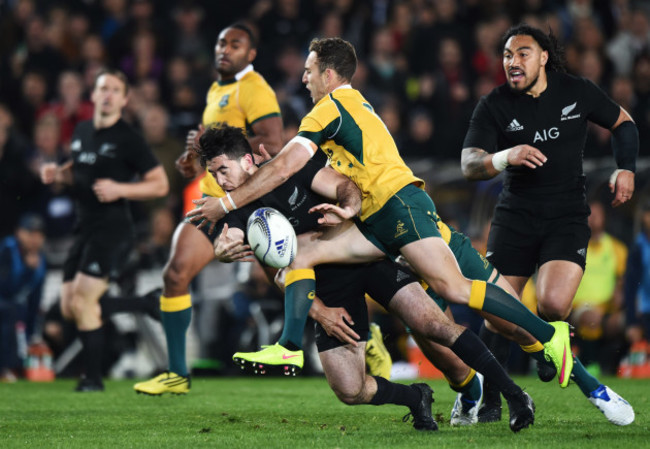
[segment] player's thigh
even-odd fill
[[[173,237],[170,257],[165,268],[165,272],[181,273],[190,280],[200,272],[214,257],[213,247],[207,235],[190,223],[183,222],[178,225]]]
[[[401,248],[409,244],[431,237],[441,237],[437,224],[438,216],[433,201],[424,191],[412,185],[405,187],[388,200],[382,208],[364,221],[357,224],[366,238],[388,255],[395,259],[399,254]]]
[[[61,312],[64,318],[69,320],[73,318],[74,316],[72,308],[72,295],[73,281],[69,280],[62,283],[60,292],[61,292],[60,304]]]
[[[464,277],[453,253],[443,239],[432,237],[413,242],[401,248],[402,254],[414,270],[436,293],[449,302],[460,304],[468,304],[471,290],[471,281]]]
[[[542,311],[547,310],[554,315],[552,319],[564,319],[570,312],[572,302],[581,281],[583,273],[583,268],[575,262],[563,260],[554,260],[546,263],[540,266],[536,282],[536,289],[539,309]]]
[[[75,299],[80,298],[89,304],[96,304],[108,288],[108,279],[91,276],[82,272],[78,272],[72,283],[72,294]]]
[[[338,396],[355,396],[361,393],[363,390],[365,379],[365,342],[360,342],[357,348],[351,345],[340,346],[335,348],[320,352],[319,355],[323,369],[329,385]]]
[[[336,227],[326,228],[319,232],[315,232],[299,235],[298,250],[295,260],[291,265],[292,269],[312,267],[320,264],[333,263],[363,263],[375,260],[384,256],[383,252],[364,237],[354,223],[347,221]]]
[[[389,305],[389,311],[399,317],[414,335],[418,335],[424,338],[427,338],[447,346],[451,345],[462,331],[462,329],[450,320],[440,308],[426,293],[419,283],[412,283],[400,289],[394,296]]]

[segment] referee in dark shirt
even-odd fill
[[[71,160],[60,166],[46,163],[41,169],[41,180],[47,184],[55,182],[70,184],[75,198],[78,218],[75,233],[75,241],[63,266],[64,276],[61,294],[61,307],[64,318],[75,321],[83,346],[83,357],[85,364],[85,375],[78,384],[77,391],[100,391],[104,389],[101,378],[101,365],[103,354],[103,328],[99,301],[108,288],[109,279],[115,276],[124,265],[134,244],[135,232],[127,200],[146,200],[164,196],[168,193],[168,180],[163,168],[158,162],[142,137],[129,125],[121,119],[121,113],[128,100],[128,83],[124,74],[118,71],[106,70],[98,73],[91,99],[95,106],[93,119],[79,124],[74,131],[71,144]],[[139,181],[132,181],[137,176]]]
[[[506,278],[520,296],[529,278],[538,269],[536,284],[539,315],[550,321],[565,320],[571,311],[572,301],[582,277],[590,231],[587,222],[589,211],[586,201],[585,180],[582,164],[588,120],[612,131],[612,147],[618,168],[610,177],[610,189],[615,195],[611,205],[615,207],[628,201],[634,190],[634,174],[639,145],[637,129],[629,114],[589,80],[566,74],[555,38],[523,23],[508,30],[503,39],[503,64],[507,81],[482,98],[474,111],[463,146],[462,157],[463,175],[470,180],[490,179],[505,170],[504,186],[496,207],[488,242],[487,258]],[[500,338],[483,328],[482,335],[494,353]],[[581,390],[588,396],[595,392],[589,389],[600,384],[585,378]],[[487,415],[491,399],[487,394],[483,420],[490,421]],[[540,378],[552,378],[548,369],[540,366]]]

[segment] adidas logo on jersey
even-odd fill
[[[577,254],[583,257],[584,258],[586,258],[587,248],[582,248],[578,250],[577,249]]]
[[[508,132],[513,132],[522,130],[525,128],[515,119],[513,119],[511,123],[506,127],[505,131]]]

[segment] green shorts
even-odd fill
[[[450,227],[452,232],[449,246],[453,253],[458,263],[462,273],[466,278],[474,280],[488,281],[494,270],[494,268],[488,260],[473,247],[469,238],[463,234]],[[446,301],[429,287],[427,292],[441,308],[444,311],[447,307]],[[498,276],[491,282],[493,283],[498,280]]]
[[[435,206],[428,194],[421,189],[413,185],[407,185],[390,198],[382,208],[362,222],[358,220],[356,224],[367,239],[393,259],[399,256],[401,248],[409,243],[431,237],[442,237],[436,225],[437,215]]]

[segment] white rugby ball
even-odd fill
[[[262,207],[253,212],[249,218],[247,224],[247,236],[249,244],[256,257],[263,263],[269,266],[277,268],[283,268],[288,266],[294,260],[297,249],[297,238],[293,227],[286,217],[275,209],[268,207]]]

